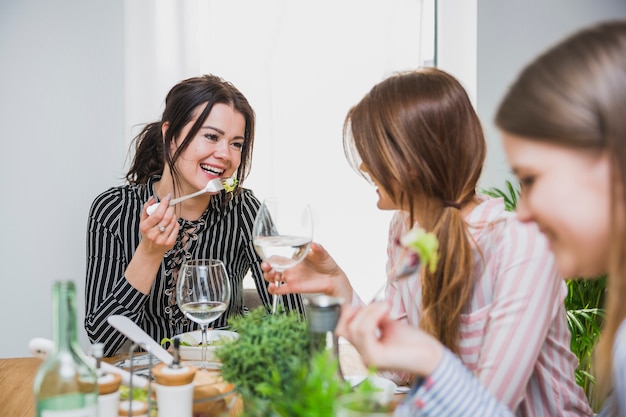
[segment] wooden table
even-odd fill
[[[33,386],[35,376],[43,360],[32,357],[23,357],[19,358],[0,358],[0,415],[10,417],[32,417],[36,416]],[[107,361],[113,361],[118,360],[115,358],[106,358]]]
[[[26,357],[20,358],[0,359],[0,408],[2,415],[9,416],[18,416],[31,417],[36,415],[33,388],[34,378],[38,369],[42,362],[40,358]]]
[[[21,358],[0,358],[0,413],[4,416],[34,417],[36,415],[33,388],[35,376],[43,360],[32,357],[23,357]],[[360,356],[352,345],[341,343],[339,347],[342,370],[345,375],[367,375],[367,369],[360,360]],[[118,357],[104,359],[108,362],[115,362],[121,358]]]

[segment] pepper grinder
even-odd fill
[[[304,299],[305,306],[309,324],[311,351],[314,352],[325,350],[329,352],[331,357],[335,358],[338,366],[337,375],[340,380],[344,380],[339,357],[338,337],[334,333],[336,327],[341,313],[342,298],[329,296],[322,294],[313,294]]]
[[[158,411],[159,417],[191,417],[192,415],[194,386],[193,381],[197,368],[193,366],[181,366],[179,352],[180,340],[175,337],[173,353],[174,359],[171,365],[167,365],[162,363],[153,368],[153,374],[156,381],[155,385]]]
[[[92,346],[93,355],[96,360],[96,367],[97,381],[99,390],[98,401],[98,417],[118,417],[119,400],[120,396],[119,389],[121,382],[121,377],[119,374],[111,373],[107,373],[102,369],[101,365],[103,354],[104,344],[100,343],[97,343]]]

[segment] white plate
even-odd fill
[[[202,342],[202,334],[200,330],[191,332],[185,333],[174,336],[173,339],[179,336],[180,340],[188,343],[197,345],[199,346],[180,346],[180,358],[184,361],[202,361],[202,347],[200,346]],[[218,360],[214,356],[214,351],[218,346],[222,346],[221,339],[232,340],[236,339],[239,335],[235,332],[222,330],[207,330],[207,342],[208,340],[206,360],[209,361],[214,361]],[[217,341],[221,341],[216,345],[212,345]]]

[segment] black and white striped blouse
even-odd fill
[[[271,296],[267,291],[267,285],[259,265],[261,261],[252,244],[252,227],[260,203],[251,190],[244,189],[224,206],[225,192],[211,196],[209,207],[197,221],[179,219],[180,229],[176,244],[164,257],[151,291],[148,295],[144,295],[129,284],[125,277],[125,271],[140,241],[139,221],[142,208],[151,195],[157,197],[152,185],[160,178],[153,177],[144,185],[128,185],[111,188],[98,196],[92,204],[89,215],[87,233],[87,271],[85,291],[85,328],[90,341],[104,343],[106,356],[114,355],[127,344],[124,336],[108,324],[107,319],[110,315],[125,315],[140,326],[158,342],[163,338],[198,329],[198,325],[185,318],[175,302],[175,276],[184,259],[214,258],[224,262],[232,287],[231,302],[226,312],[212,324],[214,328],[226,327],[227,318],[244,313],[244,291],[242,281],[250,269],[260,298],[268,311],[271,306]],[[303,315],[304,309],[300,295],[283,296],[283,304],[287,310],[297,309]]]

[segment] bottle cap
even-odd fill
[[[174,386],[190,384],[193,381],[197,368],[191,365],[174,368],[175,367],[170,367],[163,363],[161,363],[152,368],[152,372],[157,384],[164,386]]]

